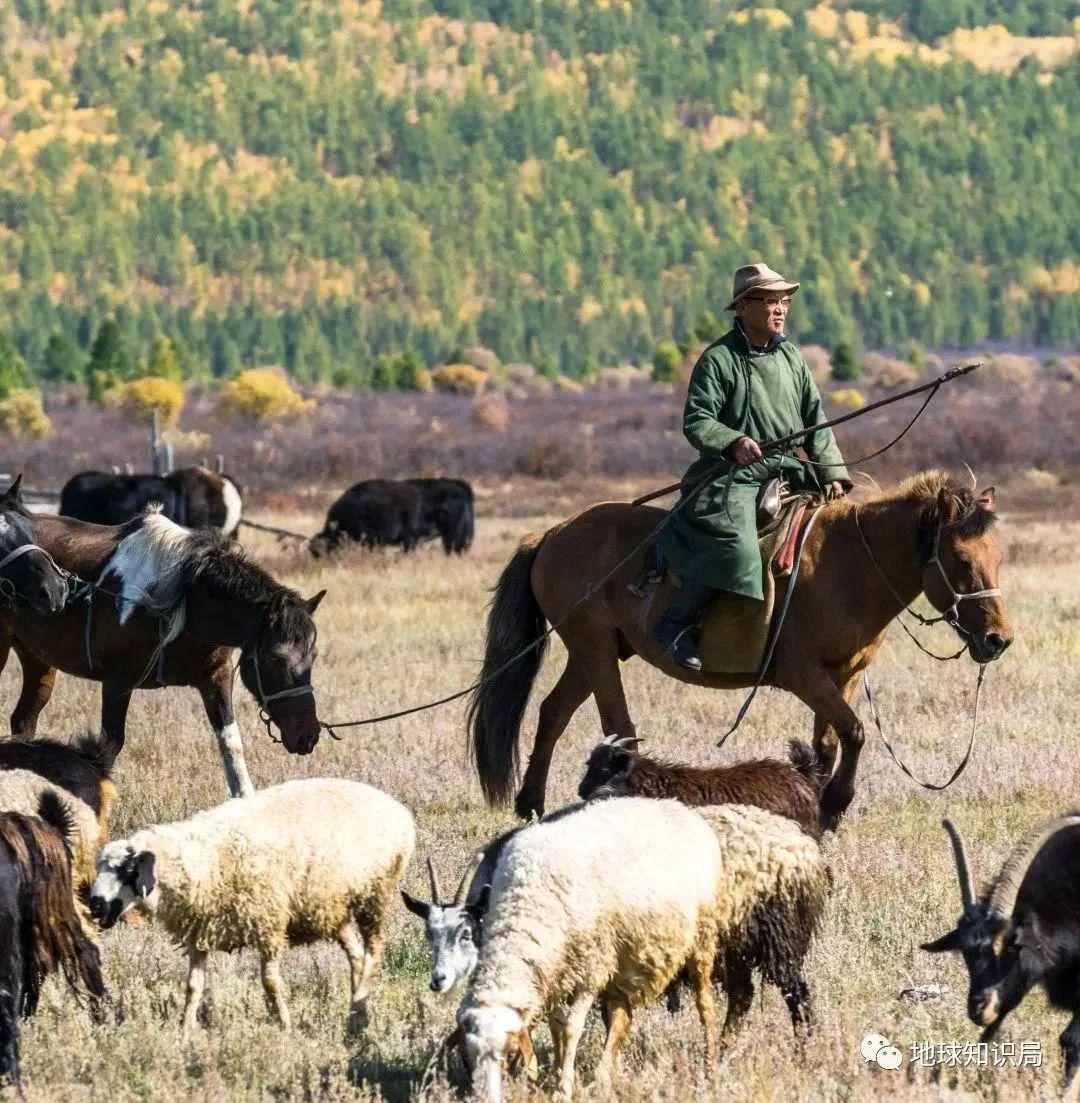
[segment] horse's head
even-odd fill
[[[257,640],[243,651],[240,667],[241,678],[261,707],[280,730],[283,744],[290,753],[310,754],[319,740],[321,726],[317,716],[310,674],[317,654],[315,625],[312,617],[325,594],[324,590],[306,600],[291,592],[287,593],[269,609]]]
[[[11,603],[22,601],[36,613],[50,615],[64,610],[68,595],[68,581],[50,555],[36,543],[32,519],[22,500],[20,490],[21,474],[0,497],[0,598],[6,597]]]
[[[986,663],[1000,657],[1013,640],[1013,630],[999,587],[999,571],[1002,555],[995,529],[995,495],[993,486],[979,493],[957,487],[950,483],[939,490],[935,501],[924,514],[920,530],[924,562],[923,589],[931,603],[937,608],[965,641],[970,655],[977,663]]]

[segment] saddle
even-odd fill
[[[705,673],[753,674],[760,668],[776,605],[777,583],[791,575],[803,526],[817,500],[809,495],[784,495],[780,486],[775,491],[776,514],[760,508],[767,484],[759,501],[759,548],[762,560],[763,601],[758,601],[729,593],[709,604],[702,619],[699,648]],[[636,596],[648,600],[642,613],[650,623],[671,602],[671,588],[681,586],[679,579],[667,569],[658,544],[654,543],[647,548],[643,570],[626,588]]]

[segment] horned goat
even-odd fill
[[[921,947],[931,953],[960,952],[969,975],[968,1014],[972,1022],[983,1027],[981,1042],[990,1041],[1004,1020],[1034,986],[1041,984],[1053,1006],[1072,1012],[1070,1020],[1061,1037],[1066,1099],[1076,1100],[1080,1078],[1080,991],[1075,980],[1080,972],[1080,812],[1074,812],[1038,826],[1015,847],[992,883],[976,898],[963,839],[951,820],[942,821],[950,838],[958,874],[963,912],[953,931]]]
[[[20,1017],[29,1017],[36,1010],[42,980],[59,969],[74,992],[82,983],[92,998],[91,1010],[100,1015],[100,1001],[106,997],[98,948],[85,932],[73,900],[70,845],[73,825],[67,808],[55,792],[43,792],[33,816],[11,811],[0,812],[0,1081],[20,1082]]]
[[[185,1034],[193,1030],[205,983],[207,952],[251,947],[260,954],[262,979],[269,1010],[287,1029],[290,1023],[278,962],[285,947],[335,938],[345,952],[351,968],[350,1029],[364,1025],[370,983],[383,951],[385,920],[398,883],[412,855],[416,837],[409,810],[388,795],[363,783],[334,779],[304,779],[267,788],[241,801],[233,800],[181,822],[150,827],[106,846],[100,855],[90,903],[92,914],[107,928],[134,906],[156,916],[189,953],[189,973],[183,1022]]]
[[[572,1095],[577,1046],[589,1007],[599,998],[609,1028],[596,1078],[600,1084],[610,1080],[618,1051],[630,1028],[633,1010],[659,996],[685,964],[694,987],[710,1065],[715,1054],[715,1011],[710,978],[716,944],[715,906],[721,859],[716,834],[702,818],[677,802],[631,799],[595,803],[520,830],[505,844],[495,869],[483,947],[457,1017],[464,1051],[475,1087],[495,1102],[502,1099],[502,1067],[536,1018],[547,1011],[564,1099]]]
[[[722,766],[700,768],[665,761],[639,753],[639,738],[612,736],[599,743],[591,753],[578,792],[583,801],[613,796],[634,796],[677,799],[690,806],[733,804],[753,805],[795,821],[816,840],[821,837],[820,797],[828,777],[812,748],[797,739],[790,742],[790,763],[768,758]]]

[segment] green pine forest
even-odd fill
[[[254,365],[282,365],[303,381],[369,387],[379,359],[410,352],[428,364],[448,361],[465,345],[487,345],[503,358],[578,377],[623,361],[648,362],[660,341],[683,338],[725,305],[734,266],[760,258],[805,282],[790,321],[795,336],[832,347],[842,340],[890,350],[1000,342],[1062,347],[1080,342],[1080,2],[1072,0],[858,0],[857,6],[789,0],[778,7],[713,0],[8,0],[0,6],[0,358],[39,382],[80,378],[92,348],[121,375],[139,373],[162,347],[184,377],[214,379]]]

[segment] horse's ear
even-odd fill
[[[308,599],[306,599],[304,603],[309,615],[313,615],[322,601],[328,591],[324,589]]]
[[[996,500],[995,487],[992,486],[985,489],[980,495],[978,499],[978,503],[979,507],[988,512],[992,513],[996,511]]]
[[[21,489],[22,473],[19,473],[4,493],[3,499],[11,504],[19,506],[22,506]]]

